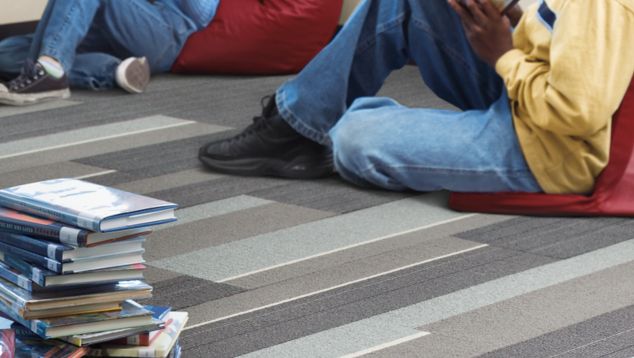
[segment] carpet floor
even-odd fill
[[[191,319],[181,339],[186,357],[434,357],[633,357],[634,347],[634,220],[609,218],[535,218],[457,213],[447,209],[447,193],[396,193],[352,187],[335,177],[312,182],[221,175],[204,170],[195,157],[201,144],[238,132],[260,111],[260,97],[271,93],[288,77],[191,77],[163,76],[155,79],[146,94],[133,96],[117,91],[97,93],[75,91],[70,100],[23,108],[0,107],[0,188],[54,177],[77,177],[179,203],[178,222],[158,228],[149,238],[146,249],[147,279],[155,288],[154,297],[146,302],[188,311]],[[392,74],[381,93],[410,106],[450,108],[426,89],[413,67]]]

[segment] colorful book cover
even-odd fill
[[[13,358],[15,354],[15,332],[11,329],[0,329],[0,358]]]
[[[171,312],[165,317],[172,320],[172,324],[164,330],[150,346],[146,347],[136,347],[108,345],[105,344],[90,350],[89,355],[99,357],[151,357],[164,358],[168,357],[170,353],[175,346],[181,333],[187,322],[188,316],[188,312]]]
[[[125,253],[141,252],[144,248],[142,246],[145,240],[143,237],[90,247],[79,247],[51,242],[46,240],[34,238],[29,236],[2,232],[0,230],[0,242],[15,247],[26,250],[43,257],[61,262],[69,262],[84,259],[90,259]]]
[[[104,232],[121,230],[160,224],[176,220],[173,213],[178,205],[172,203],[76,179],[63,178],[22,185],[0,190],[0,205],[19,211],[61,222],[70,225],[93,231]]]
[[[147,267],[141,263],[137,264],[120,266],[104,269],[86,271],[79,273],[60,275],[54,272],[37,267],[15,256],[0,252],[0,261],[11,268],[13,272],[19,273],[37,285],[26,283],[18,278],[18,283],[2,275],[2,271],[0,268],[0,277],[13,283],[20,287],[32,292],[45,290],[46,288],[57,289],[65,289],[80,286],[111,283],[122,281],[143,280],[143,271]]]
[[[15,356],[17,358],[78,358],[86,356],[89,350],[87,347],[78,347],[62,342],[55,340],[44,340],[40,338],[32,338],[20,338],[16,339]]]
[[[93,345],[99,343],[109,342],[113,340],[127,337],[133,335],[139,334],[144,332],[160,330],[165,327],[163,321],[153,319],[150,325],[121,329],[74,335],[65,337],[60,337],[59,339],[77,346],[84,346]]]
[[[134,229],[119,231],[115,233],[98,233],[75,227],[68,226],[51,220],[37,217],[6,208],[0,207],[0,231],[10,233],[25,235],[32,237],[46,240],[51,242],[79,247],[93,246],[97,244],[101,244],[118,241],[149,234],[152,231],[145,229]]]
[[[19,287],[3,279],[0,279],[0,298],[8,301],[9,305],[17,315],[22,316],[24,311],[34,311],[61,308],[71,305],[76,306],[103,303],[122,301],[129,299],[136,299],[147,298],[151,296],[152,287],[142,281],[125,281],[109,284],[73,288],[62,290],[39,292],[30,292]]]
[[[145,308],[152,312],[153,319],[164,321],[164,325],[161,329],[142,332],[140,333],[115,340],[109,341],[108,344],[118,345],[147,346],[151,345],[154,341],[162,332],[165,329],[173,322],[165,317],[171,312],[171,307],[156,306],[146,305]]]
[[[0,311],[10,319],[29,329],[40,337],[45,339],[63,337],[69,335],[96,332],[112,329],[119,329],[151,325],[152,321],[151,313],[133,301],[129,300],[122,303],[122,307],[121,311],[94,313],[62,317],[53,319],[27,320],[20,316],[2,300],[0,300]]]

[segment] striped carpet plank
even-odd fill
[[[631,262],[634,255],[634,241],[628,241],[572,258],[544,264],[481,283],[438,297],[405,307],[340,326],[253,352],[244,356],[254,357],[304,356],[308,357],[323,356],[336,356],[351,353],[398,339],[415,333],[416,327],[424,326],[541,289]],[[401,331],[401,337],[394,334],[394,330]]]
[[[166,258],[198,251],[259,235],[271,233],[280,230],[333,216],[335,214],[317,210],[278,203],[273,203],[265,205],[249,208],[192,222],[186,225],[180,225],[156,231],[145,245],[146,250],[145,257],[150,263]]]
[[[65,177],[85,178],[89,177],[93,177],[102,173],[111,172],[110,169],[101,168],[68,161],[63,161],[45,165],[29,167],[24,169],[3,173],[0,176],[0,187],[3,188],[44,180]]]
[[[151,262],[156,266],[215,281],[224,281],[264,270],[336,251],[395,236],[411,230],[416,230],[433,223],[464,216],[442,207],[439,203],[445,199],[443,194],[430,194],[402,200],[298,226],[273,233],[261,235],[211,248]]]
[[[129,121],[130,126],[106,125],[65,132],[0,144],[0,172],[6,172],[63,161],[72,160],[98,154],[112,152],[175,139],[198,136],[202,133],[212,133],[225,131],[226,127],[216,126],[169,118],[159,121],[157,117],[152,117]],[[104,167],[110,169],[117,169],[106,166]]]
[[[47,102],[31,106],[23,106],[19,107],[5,106],[0,107],[0,119],[7,117],[22,115],[31,113],[38,112],[48,111],[54,109],[63,108],[71,106],[75,106],[81,103],[76,101],[63,100],[57,101]]]
[[[481,215],[475,215],[439,223],[419,230],[389,238],[389,240],[381,240],[354,247],[347,250],[342,250],[325,255],[283,266],[225,282],[242,287],[252,289],[290,280],[296,280],[314,273],[322,273],[330,268],[335,268],[352,263],[376,260],[380,261],[387,257],[400,259],[389,263],[395,265],[387,270],[435,257],[432,252],[437,251],[439,247],[445,249],[456,249],[448,252],[460,251],[469,247],[480,246],[471,241],[461,240],[450,236],[464,229],[482,226],[508,219],[503,216]],[[384,271],[377,267],[372,269],[373,273],[378,273]],[[354,277],[359,278],[364,276]]]
[[[552,357],[556,356],[568,358],[581,357],[624,357],[629,358],[634,357],[634,305],[600,315],[589,319],[528,340],[480,355],[483,358],[525,357],[529,358]]]

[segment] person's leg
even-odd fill
[[[281,116],[297,131],[308,138],[323,144],[329,144],[328,132],[356,98],[375,95],[391,71],[402,67],[411,59],[416,62],[427,84],[437,95],[462,109],[485,108],[498,98],[504,85],[492,68],[477,57],[469,45],[458,17],[445,1],[395,0],[364,0],[337,37],[296,77],[278,89],[276,99]]]
[[[504,93],[487,109],[474,109],[461,112],[427,109],[413,109],[402,106],[388,98],[362,98],[357,100],[330,132],[333,144],[335,166],[338,172],[344,179],[359,185],[372,185],[391,190],[435,191],[443,189],[460,192],[495,192],[508,191],[537,192],[541,190],[526,163],[516,136],[506,94]]]
[[[21,70],[23,67],[25,59],[27,59],[29,55],[33,35],[24,35],[20,36],[10,37],[0,41],[0,77],[9,80],[14,78],[19,75]]]

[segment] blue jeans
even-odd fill
[[[536,192],[541,191],[524,158],[514,129],[510,107],[503,81],[490,66],[477,58],[464,34],[459,18],[444,0],[364,0],[336,38],[296,77],[277,89],[276,100],[281,116],[297,131],[308,138],[332,147],[336,170],[345,180],[362,185],[373,185],[393,190],[431,191],[445,189],[453,191],[484,192],[513,191]],[[434,93],[460,109],[455,111],[404,107],[392,99],[374,97],[391,71],[407,65],[412,60],[416,63],[425,82]]]
[[[98,90],[113,88],[115,84],[115,70],[122,60],[129,57],[147,57],[153,73],[168,72],[187,39],[196,29],[194,24],[178,10],[166,5],[159,0],[152,4],[146,0],[50,0],[34,34],[9,38],[0,42],[0,74],[10,78],[18,75],[26,59],[36,60],[39,56],[46,55],[57,59],[62,65],[68,75],[71,86]]]

